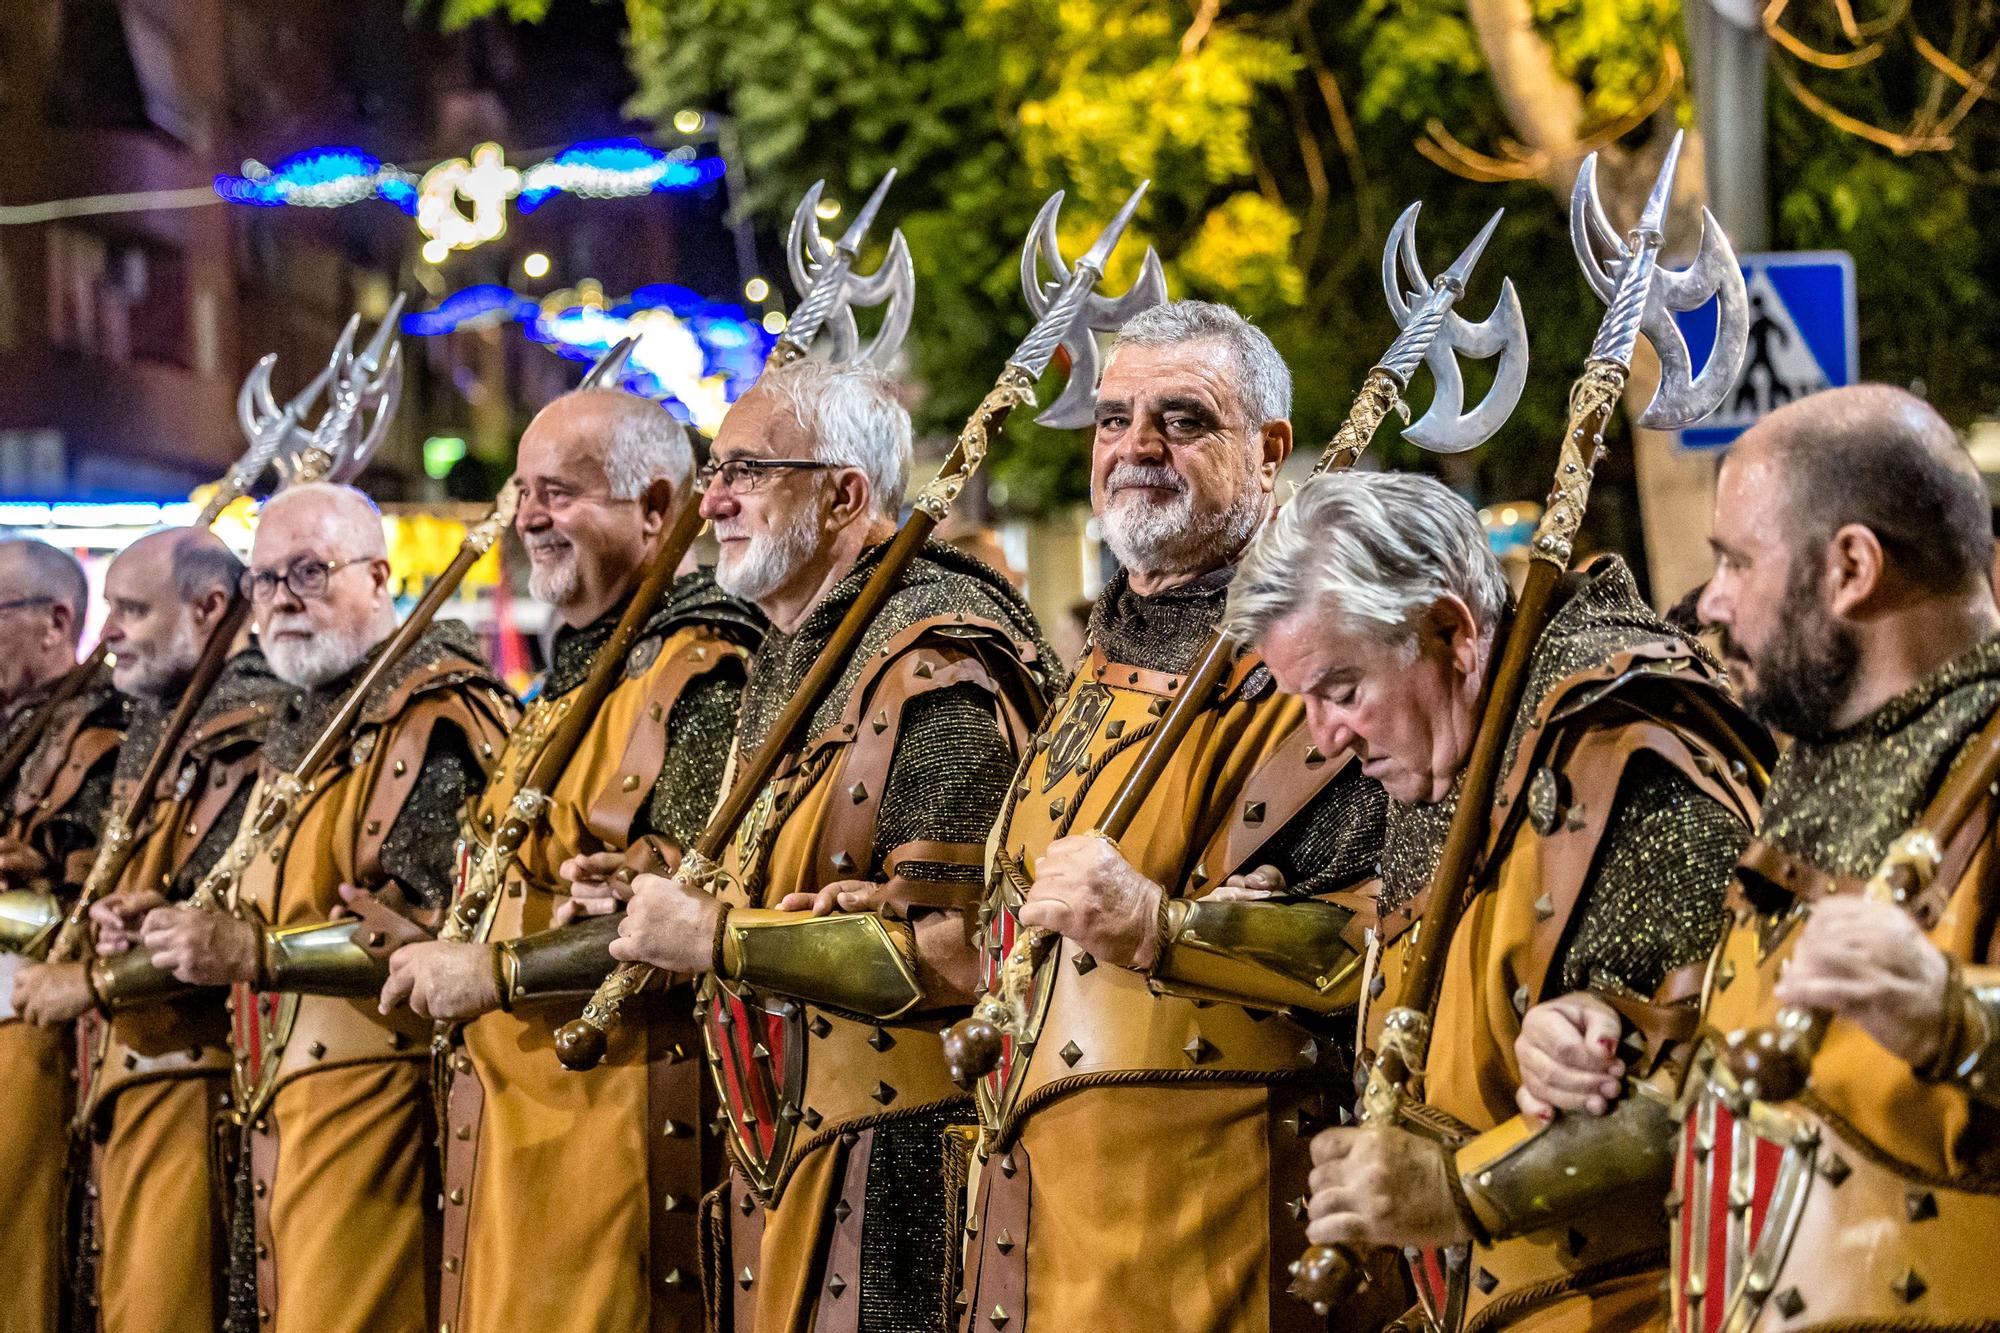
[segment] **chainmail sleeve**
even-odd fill
[[[1736,861],[1747,843],[1749,832],[1726,808],[1657,756],[1640,752],[1626,769],[1597,870],[1570,936],[1554,961],[1564,989],[1624,990],[1651,998],[1669,973],[1707,957],[1726,926],[1725,895]]]
[[[423,763],[422,775],[398,813],[383,844],[379,860],[384,874],[401,884],[412,904],[425,909],[439,909],[448,903],[455,873],[455,844],[460,816],[470,800],[484,789],[486,778],[463,733],[454,725],[439,725],[433,730]]]
[[[709,673],[690,684],[677,700],[668,720],[667,754],[648,801],[635,818],[632,839],[655,834],[682,848],[691,847],[703,831],[719,797],[735,727],[744,681],[742,667],[731,664]]]
[[[906,706],[880,809],[869,877],[885,879],[883,859],[898,846],[917,841],[983,844],[1000,811],[1015,769],[1015,754],[996,717],[993,697],[977,685],[961,684],[916,696]],[[898,870],[904,877],[943,882],[980,883],[984,873],[979,866],[903,861]]]

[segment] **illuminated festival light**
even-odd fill
[[[600,199],[699,189],[719,181],[728,169],[722,158],[698,156],[690,145],[662,151],[631,137],[580,142],[535,165],[520,170],[506,164],[503,149],[495,143],[479,144],[468,157],[448,159],[418,176],[353,147],[320,147],[287,156],[274,169],[249,160],[241,175],[217,175],[215,192],[226,201],[256,206],[338,207],[380,197],[416,218],[427,239],[426,258],[436,263],[447,250],[472,248],[505,234],[510,201],[527,214],[558,193]]]
[[[742,395],[761,370],[774,338],[740,306],[705,300],[687,288],[668,283],[642,286],[620,303],[606,304],[596,283],[584,283],[538,301],[493,283],[468,287],[445,298],[434,311],[406,314],[400,323],[404,334],[431,336],[508,321],[520,323],[526,335],[565,358],[589,364],[629,334],[639,338],[622,378],[625,389],[662,402],[677,418],[712,436],[729,404]]]

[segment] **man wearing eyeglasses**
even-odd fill
[[[704,1051],[722,1099],[732,1172],[706,1220],[722,1247],[712,1315],[720,1329],[781,1333],[794,1330],[941,1328],[948,1305],[970,1104],[948,1079],[939,1042],[943,1026],[965,1010],[976,984],[976,955],[969,941],[985,838],[1044,703],[1045,643],[1028,607],[996,571],[939,543],[928,544],[886,601],[723,858],[722,889],[714,897],[663,875],[639,875],[614,954],[703,978]],[[739,764],[761,744],[850,608],[893,533],[910,463],[910,422],[887,380],[864,368],[803,362],[768,372],[723,421],[702,501],[721,546],[717,581],[764,612],[773,627],[752,666],[735,740]]]
[[[464,1024],[448,1055],[444,1169],[447,1204],[439,1321],[459,1333],[632,1331],[698,1333],[705,1328],[695,1204],[704,1188],[704,1101],[690,991],[684,985],[644,997],[606,1062],[587,1074],[564,1072],[553,1056],[552,1035],[612,967],[613,915],[575,916],[564,875],[612,877],[674,865],[700,830],[719,792],[750,651],[761,636],[761,619],[690,563],[643,625],[581,743],[549,790],[495,897],[459,907],[470,926],[458,939],[413,943],[394,954],[382,1004]],[[621,391],[593,389],[567,394],[540,411],[521,439],[513,482],[521,497],[515,525],[530,559],[530,591],[559,617],[550,670],[461,836],[469,858],[480,858],[514,811],[527,771],[594,665],[683,506],[698,503],[688,434],[659,404]],[[545,1259],[565,1255],[565,1279],[551,1282]],[[601,892],[590,903],[610,907],[616,898]]]
[[[7,890],[3,917],[21,922],[29,936],[57,917],[86,875],[110,797],[111,776],[124,723],[124,704],[101,669],[68,693],[64,677],[80,671],[77,655],[88,595],[83,570],[72,555],[35,540],[0,541],[0,708],[0,750],[7,750],[32,727],[41,733],[16,770],[0,774],[0,888]],[[7,1257],[0,1293],[0,1326],[36,1333],[56,1328],[63,1257],[65,1134],[71,1103],[67,1031],[41,1028],[22,1021],[10,1000],[19,954],[0,954],[0,1125],[0,1184],[8,1192],[0,1216],[0,1254]]]
[[[96,1265],[78,1265],[77,1311],[92,1312],[104,1333],[162,1332],[219,1325],[225,1252],[220,1240],[224,1200],[210,1179],[212,1124],[229,1091],[228,1015],[219,995],[210,994],[85,1026],[78,1044],[80,1123],[87,1127],[83,1206],[70,1248],[94,1248]],[[92,914],[104,944],[123,951],[147,910],[187,896],[227,843],[247,800],[266,726],[288,690],[269,671],[260,652],[238,643],[165,764],[162,793],[134,834],[142,841],[117,891],[95,905]],[[132,716],[114,775],[114,800],[125,810],[196,665],[237,591],[243,565],[207,530],[175,529],[143,536],[118,555],[106,573],[104,642],[115,655],[114,683],[132,702]],[[86,961],[28,967],[15,981],[15,1002],[29,1020],[50,1028],[81,1017],[95,1003]]]
[[[158,907],[143,920],[135,959],[99,973],[114,1011],[168,973],[183,986],[233,986],[234,1114],[245,1126],[231,1239],[230,1326],[321,1333],[416,1333],[436,1326],[426,1263],[439,1241],[426,1058],[429,1026],[407,1015],[387,1020],[374,1007],[389,950],[434,923],[450,894],[457,812],[486,785],[486,768],[515,713],[511,697],[482,663],[472,635],[456,622],[436,622],[371,690],[345,743],[238,885],[232,912]],[[261,758],[266,781],[298,763],[397,623],[379,513],[364,495],[348,487],[315,483],[286,490],[261,512],[245,581],[261,646],[273,670],[295,690],[273,721]],[[328,928],[329,919],[349,911],[362,921]]]

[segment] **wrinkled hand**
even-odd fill
[[[1575,992],[1532,1007],[1525,1016],[1514,1046],[1523,1083],[1516,1093],[1516,1103],[1525,1115],[1546,1122],[1558,1111],[1583,1111],[1603,1115],[1622,1093],[1625,1066],[1616,1056],[1623,1023],[1612,1007],[1587,992]]]
[[[1913,918],[1901,907],[1850,896],[1826,898],[1814,906],[1799,936],[1798,944],[1774,991],[1777,999],[1786,1005],[1822,1010],[1860,1026],[1882,1047],[1914,1067],[1934,1060],[1943,1029],[1942,1015],[1949,970],[1945,955],[1923,935]]]
[[[1276,867],[1267,865],[1258,867],[1246,873],[1230,876],[1204,897],[1205,902],[1244,902],[1263,901],[1277,896],[1285,890],[1285,878]]]
[[[1314,1244],[1436,1247],[1461,1243],[1472,1239],[1453,1198],[1449,1174],[1456,1166],[1444,1146],[1401,1129],[1348,1128],[1323,1130],[1310,1144],[1314,1165],[1309,1178],[1308,1237]]]
[[[569,883],[569,900],[557,906],[552,923],[559,926],[585,916],[608,914],[617,910],[632,898],[634,872],[624,851],[609,851],[572,856],[558,867],[558,875]]]
[[[88,983],[86,962],[85,963],[41,964],[24,968],[15,978],[12,1000],[15,1010],[26,1020],[39,1026],[52,1027],[73,1021],[94,1007],[94,1000]]]
[[[141,923],[152,910],[168,906],[165,897],[153,889],[111,893],[90,907],[89,916],[96,929],[96,951],[101,955],[116,955],[127,951],[139,944]]]
[[[383,1014],[390,1014],[398,1003],[407,1002],[413,1013],[438,1021],[464,1022],[498,1008],[500,1000],[493,962],[494,945],[472,942],[425,940],[400,947],[389,959],[389,975],[383,987],[378,1007]]]
[[[837,911],[851,913],[873,912],[894,901],[889,884],[855,880],[844,880],[825,885],[816,892],[794,892],[786,894],[776,905],[778,911],[809,911],[815,916],[829,915]]]
[[[1164,890],[1135,870],[1109,840],[1094,836],[1068,836],[1053,842],[1034,867],[1034,883],[1017,915],[1021,925],[1053,929],[1101,962],[1139,970],[1151,968],[1160,951],[1158,916]]]
[[[687,886],[681,879],[643,873],[632,881],[632,894],[616,940],[609,946],[612,957],[620,961],[641,961],[667,972],[686,974],[706,971],[710,968],[713,943],[721,908],[715,897]]]
[[[223,985],[235,982],[255,983],[261,957],[262,934],[259,928],[228,913],[167,906],[149,912],[141,926],[141,944],[150,951],[153,965],[169,972],[179,981],[193,985]]]
[[[46,858],[25,842],[12,836],[0,836],[0,877],[16,883],[25,882],[46,874],[49,868]]]

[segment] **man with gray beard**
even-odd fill
[[[109,1007],[169,989],[160,973],[185,986],[232,986],[233,1114],[244,1130],[231,1237],[230,1329],[421,1333],[437,1324],[427,1261],[439,1242],[426,1060],[429,1025],[409,1016],[385,1020],[373,1003],[387,971],[379,956],[435,919],[450,892],[458,811],[485,786],[485,767],[514,718],[513,700],[481,662],[476,644],[461,624],[437,621],[371,688],[354,728],[264,851],[242,875],[229,912],[163,906],[146,915],[134,957],[106,971]],[[265,781],[298,763],[397,623],[380,515],[364,494],[347,487],[315,483],[287,490],[263,506],[244,583],[261,643],[272,669],[296,690],[274,720],[259,761]],[[343,911],[363,917],[359,930],[321,929]]]
[[[713,1326],[738,1333],[939,1328],[951,1292],[970,1107],[945,1070],[939,1033],[968,1006],[978,973],[969,920],[977,906],[984,842],[1043,702],[1041,635],[1030,610],[1000,573],[934,540],[918,552],[864,633],[726,850],[714,896],[662,875],[638,875],[614,955],[702,976],[701,1011],[709,1073],[720,1091],[732,1172],[704,1218],[716,1239]],[[734,739],[740,762],[760,746],[853,606],[893,536],[911,461],[911,424],[889,381],[864,367],[802,361],[768,371],[726,416],[715,442],[701,511],[716,523],[721,586],[756,603],[772,627],[753,662]]]
[[[1086,831],[1094,828],[1219,622],[1238,557],[1271,509],[1276,475],[1292,448],[1289,372],[1266,336],[1224,306],[1182,300],[1142,312],[1123,327],[1099,385],[1091,468],[1093,510],[1120,567],[1096,603],[1071,691],[1053,712],[992,838],[986,911],[989,986],[1020,927],[1045,926],[1062,936],[1035,978],[1033,1040],[1012,1044],[980,1091],[986,1156],[968,1236],[967,1331],[1146,1327],[1238,1333],[1323,1326],[1285,1291],[1284,1267],[1306,1239],[1293,1203],[1305,1193],[1308,1135],[1334,1112],[1318,1094],[1346,1069],[1348,1038],[1334,1012],[1352,1005],[1350,911],[1325,899],[1373,873],[1382,838],[1385,796],[1345,755],[1314,750],[1302,708],[1279,695],[1259,658],[1244,654],[1118,845]]]
[[[440,1268],[441,1322],[462,1333],[589,1333],[602,1327],[656,1333],[700,1333],[706,1326],[698,1276],[702,1262],[693,1208],[720,1148],[714,1137],[677,1133],[714,1116],[698,1062],[684,1057],[699,1044],[689,987],[659,988],[635,1001],[608,1059],[587,1074],[561,1069],[551,1038],[613,965],[607,948],[620,923],[607,914],[574,921],[565,875],[602,887],[636,871],[674,866],[703,826],[720,787],[749,657],[762,625],[754,611],[724,596],[705,568],[688,567],[644,620],[581,739],[543,795],[549,803],[519,843],[497,892],[464,885],[451,938],[416,942],[396,952],[381,999],[386,1010],[405,1000],[422,1016],[462,1024],[450,1046],[443,1171],[450,1207]],[[699,501],[688,434],[659,404],[622,391],[591,389],[564,395],[540,411],[521,438],[513,482],[520,496],[515,525],[531,560],[530,588],[559,618],[549,673],[460,834],[478,860],[519,810],[515,803],[560,716],[570,710],[681,511]],[[571,1254],[567,1282],[550,1283],[540,1255]],[[588,1190],[551,1190],[555,1181],[592,1181]]]
[[[224,1203],[209,1171],[214,1119],[229,1091],[228,1017],[219,994],[211,993],[117,1017],[108,1029],[90,1022],[78,1044],[79,1123],[87,1130],[74,1260],[78,1319],[108,1333],[160,1333],[218,1325],[224,1252],[218,1241]],[[220,856],[243,812],[269,719],[289,691],[267,668],[261,653],[238,642],[164,763],[162,787],[134,831],[139,845],[114,891],[91,908],[102,943],[122,950],[148,910],[185,897]],[[106,574],[104,643],[115,655],[114,683],[132,702],[130,725],[117,759],[113,789],[116,807],[133,811],[138,780],[152,759],[208,640],[229,612],[244,567],[221,540],[204,529],[176,528],[143,536],[115,558]],[[49,1028],[78,1019],[95,1003],[86,960],[29,966],[15,981],[15,1005],[32,1021]]]

